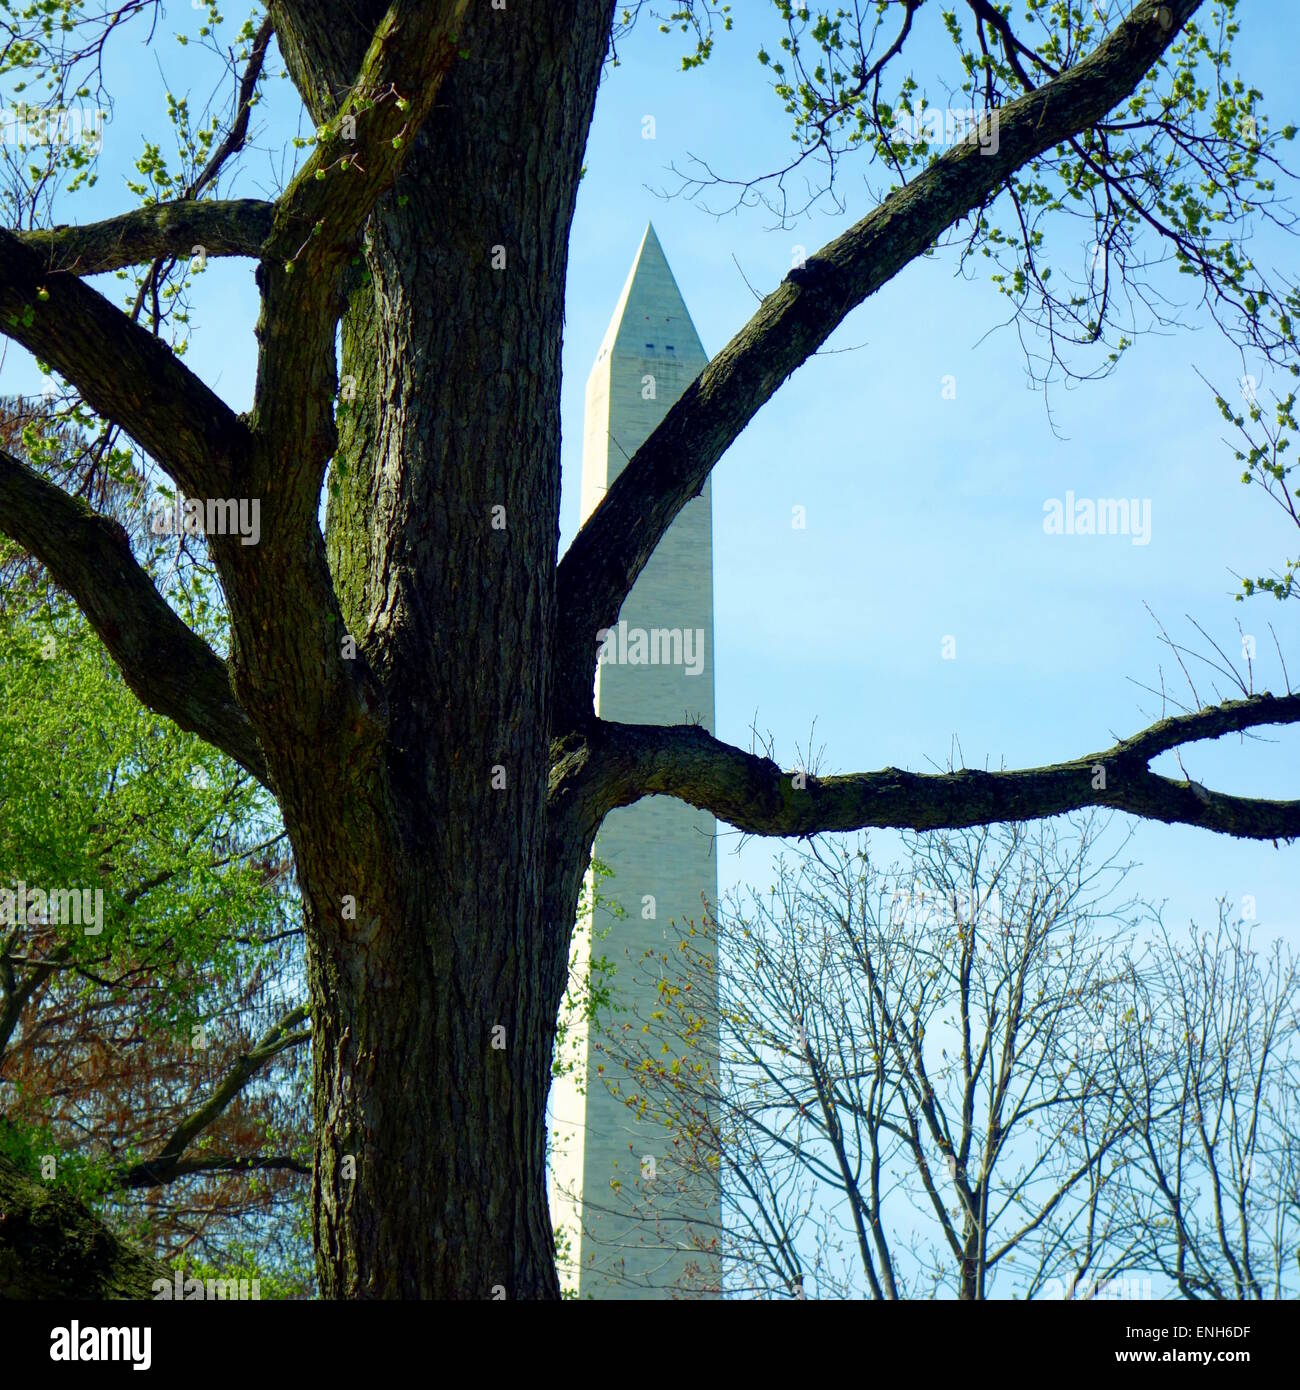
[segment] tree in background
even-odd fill
[[[597,828],[609,811],[655,793],[682,798],[753,834],[796,836],[874,826],[952,828],[1098,807],[1260,839],[1300,832],[1300,804],[1219,793],[1152,771],[1153,758],[1187,741],[1300,720],[1300,696],[1259,694],[1191,710],[1104,749],[1042,768],[920,775],[893,769],[820,779],[687,727],[638,727],[594,719],[591,693],[599,640],[674,518],[760,408],[862,302],[951,235],[971,264],[987,262],[1017,319],[1043,331],[1049,375],[1077,352],[1097,371],[1114,365],[1135,332],[1169,318],[1160,264],[1171,259],[1234,341],[1276,363],[1294,356],[1296,299],[1239,252],[1254,225],[1285,222],[1272,186],[1281,140],[1232,66],[1235,0],[1139,0],[1122,13],[1029,1],[1024,18],[965,0],[944,21],[952,62],[930,79],[972,103],[976,128],[940,153],[911,66],[913,37],[933,11],[913,0],[848,15],[776,0],[770,18],[781,39],[759,55],[796,137],[788,177],[860,158],[888,189],[858,222],[789,272],[637,451],[558,565],[560,359],[568,238],[598,81],[612,44],[645,6],[588,0],[505,10],[464,0],[361,0],[342,9],[271,0],[223,47],[214,9],[191,53],[215,58],[234,99],[224,119],[173,93],[167,135],[148,140],[131,186],[140,204],[88,226],[56,223],[56,206],[95,176],[84,148],[10,163],[10,231],[0,232],[0,330],[50,368],[109,438],[117,432],[191,500],[260,506],[260,541],[218,529],[206,546],[229,616],[228,650],[161,594],[116,524],[10,452],[0,453],[0,524],[75,599],[143,703],[227,754],[276,796],[293,850],[303,900],[313,1028],[313,1230],[321,1291],[331,1297],[558,1295],[545,1193],[545,1097],[578,897]],[[154,33],[152,0],[89,15],[77,0],[55,0],[53,11],[9,9],[3,75],[50,106],[96,100],[105,47]],[[250,259],[260,296],[252,409],[242,415],[185,365],[187,288],[211,259]],[[283,62],[312,135],[272,200],[228,195],[275,63]],[[684,0],[672,16],[697,35],[687,68],[704,66],[729,6]],[[1102,249],[1085,284],[1051,273],[1053,237],[1073,263],[1079,233]],[[88,281],[121,274],[122,308]]]
[[[779,867],[773,888],[736,895],[715,917],[683,928],[677,948],[643,963],[657,980],[660,1005],[650,1018],[628,1018],[607,1050],[605,1080],[630,1107],[665,1124],[674,1157],[649,1180],[629,1181],[628,1201],[652,1230],[657,1190],[686,1182],[700,1165],[722,1163],[724,1290],[767,1297],[1012,1298],[1151,1296],[1153,1275],[1182,1297],[1287,1297],[1295,1295],[1296,1162],[1297,974],[1279,946],[1261,970],[1239,927],[1192,935],[1190,949],[1173,943],[1144,904],[1122,899],[1121,847],[1099,856],[1105,825],[1091,818],[915,837],[901,863],[883,871],[865,848],[822,837]],[[697,1039],[721,1036],[720,1066],[703,1057]],[[708,936],[716,938],[718,1014],[707,1016],[714,985]]]
[[[1292,1299],[1300,1295],[1300,974],[1293,953],[1278,941],[1263,949],[1254,944],[1250,928],[1221,901],[1214,929],[1194,927],[1184,942],[1160,931],[1144,969],[1132,971],[1127,1015],[1134,1023],[1128,1064],[1117,1072],[1118,1093],[1130,1113],[1141,1118],[1136,1158],[1123,1175],[1126,1215],[1143,1238],[1140,1250],[1144,1266],[1158,1271],[1184,1298],[1223,1300]]]
[[[300,1228],[308,1162],[305,1076],[296,1058],[309,1039],[292,864],[273,804],[255,780],[209,745],[142,707],[75,606],[44,589],[42,576],[10,555],[0,623],[0,889],[0,987],[0,1148],[22,1173],[91,1202],[116,1230],[160,1256],[190,1268],[237,1268],[265,1275],[266,1292],[310,1288]],[[95,920],[60,920],[53,894],[84,891]],[[59,458],[71,466],[79,438],[67,428],[58,431]],[[33,888],[47,899],[26,902]]]

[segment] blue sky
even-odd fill
[[[1052,394],[1053,430],[1041,391],[1030,390],[1015,334],[988,331],[1006,318],[1005,304],[987,282],[959,279],[951,255],[912,265],[846,320],[827,348],[863,347],[808,362],[758,414],[713,472],[718,736],[748,746],[750,723],[775,735],[779,760],[790,765],[814,722],[826,772],[945,763],[958,740],[967,766],[1028,766],[1094,751],[1159,716],[1158,702],[1133,682],[1187,692],[1144,602],[1177,640],[1195,639],[1188,613],[1230,652],[1240,652],[1239,619],[1264,653],[1270,619],[1294,650],[1295,614],[1273,600],[1234,604],[1235,572],[1270,570],[1296,541],[1264,496],[1239,484],[1220,415],[1194,368],[1227,388],[1244,370],[1206,321],[1190,315],[1194,331],[1139,340],[1111,379]],[[845,164],[844,215],[811,216],[782,231],[762,208],[716,219],[690,200],[660,197],[693,154],[729,178],[765,173],[789,157],[788,123],[753,55],[776,44],[765,6],[746,5],[702,72],[674,72],[682,42],[647,25],[620,48],[622,63],[601,86],[572,239],[565,349],[563,546],[577,527],[584,383],[647,219],[652,219],[706,349],[715,354],[753,313],[751,286],[765,294],[787,273],[796,242],[813,251],[872,207],[859,167]],[[1166,920],[1212,919],[1215,897],[1254,895],[1261,926],[1300,943],[1300,849],[1240,843],[1189,828],[1141,825],[1129,853],[1143,863],[1130,885],[1167,907]],[[1183,757],[1190,775],[1219,789],[1294,797],[1300,746],[1294,730],[1264,743],[1198,745]],[[1245,19],[1240,61],[1278,127],[1300,114],[1278,24],[1300,39],[1300,13],[1282,4],[1254,4]],[[1080,497],[1150,498],[1152,539],[1044,535],[1043,503],[1070,490]],[[774,845],[752,840],[739,855],[734,834],[720,847],[719,884],[766,883]],[[1088,248],[1067,228],[1059,258],[1084,264]],[[1281,245],[1277,265],[1295,267],[1300,247]],[[1276,661],[1264,661],[1261,685],[1278,688]],[[806,530],[791,529],[793,506],[806,507]],[[956,660],[941,659],[944,636],[956,637]],[[956,399],[943,400],[943,376],[956,377]],[[655,139],[643,139],[644,116],[654,115]]]
[[[1296,539],[1264,496],[1239,484],[1220,418],[1194,368],[1228,386],[1244,369],[1203,318],[1186,332],[1140,339],[1112,379],[1053,394],[1054,434],[1041,393],[1029,388],[1015,335],[990,331],[1006,311],[988,283],[958,278],[950,255],[911,266],[848,319],[828,346],[855,349],[810,361],[760,413],[714,471],[717,733],[746,745],[751,721],[774,734],[779,758],[792,764],[814,721],[826,772],[944,763],[958,741],[967,766],[1025,766],[1093,751],[1149,722],[1159,705],[1135,683],[1184,689],[1145,604],[1178,639],[1192,639],[1189,614],[1228,650],[1240,650],[1236,621],[1259,638],[1262,686],[1281,688],[1266,623],[1295,651],[1295,604],[1233,604],[1234,574],[1277,568]],[[694,201],[656,196],[677,183],[669,167],[697,154],[727,176],[762,174],[789,156],[788,124],[753,55],[776,36],[768,7],[749,3],[702,72],[677,72],[684,41],[644,23],[625,43],[600,92],[572,239],[564,355],[562,548],[577,528],[584,383],[645,225],[652,218],[707,351],[717,352],[754,311],[749,282],[765,293],[788,271],[796,242],[811,252],[873,205],[858,166],[844,165],[844,215],[814,215],[783,231],[759,208],[717,220]],[[1142,825],[1130,851],[1143,863],[1132,884],[1167,907],[1167,921],[1212,917],[1215,896],[1255,896],[1262,926],[1300,943],[1296,890],[1300,849],[1238,843],[1192,829]],[[250,265],[212,263],[198,282],[190,364],[240,410],[251,400],[255,299]],[[89,220],[134,204],[122,182],[145,137],[164,130],[161,61],[124,44],[110,53],[108,77],[118,101],[105,133],[103,176],[95,192],[59,209],[59,220]],[[1249,5],[1237,54],[1276,127],[1300,116],[1293,69],[1300,14],[1289,0]],[[1255,743],[1194,747],[1184,760],[1192,776],[1215,787],[1261,795],[1296,796],[1300,730]],[[1043,534],[1043,503],[1070,490],[1080,497],[1150,498],[1152,541]],[[268,101],[262,143],[228,193],[275,193],[273,151],[299,118],[286,83]],[[766,880],[774,844],[753,841],[737,855],[720,854],[721,887]],[[188,88],[201,57],[163,37],[158,52],[176,90]],[[4,391],[34,389],[33,365],[11,346],[2,362]],[[1262,258],[1294,273],[1300,246],[1264,242]],[[162,30],[196,32],[201,16],[173,5]],[[1087,248],[1066,228],[1059,258],[1083,263]],[[933,31],[920,31],[917,54],[941,54]],[[806,530],[791,529],[793,506],[806,508]],[[941,642],[956,638],[956,660],[942,660]],[[643,139],[645,115],[655,116],[655,140]],[[946,375],[955,378],[955,399],[942,398]]]

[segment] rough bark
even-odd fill
[[[50,272],[48,258],[12,233],[0,229],[0,322],[7,334],[76,385],[88,405],[100,415],[118,422],[165,467],[187,494],[195,496],[230,496],[251,442],[245,424],[215,392],[188,370],[168,346],[71,273]]]
[[[397,186],[367,226],[364,274],[353,284],[343,325],[342,374],[356,381],[356,402],[341,414],[328,532],[330,564],[346,624],[385,689],[385,733],[366,795],[384,807],[383,824],[368,850],[338,844],[335,815],[309,806],[295,823],[295,848],[312,882],[313,992],[329,1008],[314,1040],[319,1131],[316,1214],[323,1283],[331,1295],[556,1296],[545,1195],[544,1118],[554,1021],[566,974],[568,925],[544,910],[549,671],[558,518],[560,345],[568,238],[580,160],[554,154],[582,150],[612,8],[601,4],[562,5],[510,25],[480,6],[462,40],[472,57],[453,69]],[[358,924],[341,933],[331,923],[341,892],[357,894]],[[333,29],[318,41],[316,71],[332,71]],[[355,1182],[343,1176],[346,1155],[358,1154]],[[314,37],[300,26],[295,41],[305,55]]]
[[[120,1240],[72,1195],[30,1180],[8,1159],[0,1156],[0,1299],[60,1299],[111,1300],[152,1298],[152,1281],[169,1278],[168,1271],[152,1257]]]

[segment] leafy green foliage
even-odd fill
[[[224,1262],[226,1246],[257,1231],[273,1281],[279,1270],[302,1290],[304,1184],[287,1171],[200,1174],[139,1193],[122,1191],[123,1174],[151,1160],[186,1119],[202,1106],[249,1045],[303,993],[296,892],[277,809],[266,791],[212,747],[142,707],[77,609],[16,546],[0,544],[0,802],[0,889],[75,890],[100,899],[95,923],[15,919],[0,927],[0,1149],[37,1182],[69,1189],[131,1238],[164,1254],[179,1241],[195,1256]],[[190,624],[219,647],[225,641],[224,610],[202,566],[166,549],[139,524],[140,477],[129,452],[79,432],[76,413],[6,408],[0,418],[5,441],[46,477],[67,478],[124,522],[159,583]],[[300,1046],[261,1071],[184,1149],[190,1163],[269,1153],[311,1162],[305,1109],[307,1049]],[[206,1213],[197,1236],[190,1217],[196,1205]]]
[[[116,971],[146,962],[161,965],[150,1004],[149,1023],[187,1032],[204,1018],[204,990],[229,978],[245,958],[233,939],[257,922],[275,921],[279,908],[260,871],[242,855],[226,856],[249,826],[270,817],[269,798],[240,769],[193,735],[183,733],[140,705],[80,616],[70,611],[5,614],[0,623],[0,794],[7,811],[0,827],[0,864],[30,885],[78,885],[104,892],[103,931],[97,935],[74,933],[63,942],[70,960]]]
[[[1258,487],[1271,498],[1296,527],[1300,529],[1300,473],[1291,447],[1297,430],[1295,411],[1297,391],[1274,397],[1271,416],[1257,398],[1251,378],[1243,378],[1246,409],[1237,413],[1223,396],[1216,393],[1215,401],[1224,419],[1236,429],[1241,446],[1234,451],[1236,461],[1244,466],[1240,482]],[[1300,555],[1285,560],[1281,573],[1242,578],[1238,601],[1256,594],[1271,594],[1279,600],[1300,596]],[[1300,367],[1292,367],[1292,376],[1300,375]]]
[[[614,871],[598,860],[593,860],[579,902],[570,955],[569,983],[558,1018],[552,1064],[552,1079],[573,1075],[580,1075],[581,1058],[577,1054],[577,1039],[586,1033],[587,1026],[618,1010],[613,991],[613,978],[617,967],[597,948],[613,928],[613,923],[626,915],[620,903],[606,894],[602,886]]]
[[[1217,0],[1192,20],[1128,99],[1102,122],[1019,169],[952,239],[967,274],[982,264],[1021,325],[1031,375],[1046,383],[1062,377],[1103,375],[1111,370],[1139,333],[1178,322],[1183,275],[1195,281],[1195,295],[1232,341],[1278,363],[1296,356],[1297,288],[1274,284],[1244,249],[1246,225],[1292,228],[1291,215],[1278,192],[1282,150],[1297,130],[1270,120],[1262,91],[1233,69],[1238,0]],[[996,151],[1000,110],[1087,58],[1127,15],[1129,7],[1083,5],[1074,0],[1022,0],[1022,6],[965,0],[936,12],[914,3],[825,6],[770,0],[775,32],[760,44],[756,57],[790,123],[794,154],[778,169],[741,178],[721,177],[705,165],[682,176],[681,192],[731,189],[736,203],[762,203],[786,226],[827,199],[839,211],[836,176],[845,157],[861,157],[888,182],[878,196],[902,186],[959,143]],[[683,66],[696,66],[711,53],[711,5],[683,4],[660,28],[699,30],[699,53]],[[956,60],[944,73],[933,62],[945,42]],[[935,75],[927,84],[909,64],[921,56]]]

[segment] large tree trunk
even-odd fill
[[[558,546],[560,357],[568,233],[610,14],[600,0],[574,67],[572,16],[548,7],[522,21],[479,5],[465,46],[476,58],[456,69],[396,188],[371,218],[343,324],[343,407],[332,475],[327,550],[347,629],[382,690],[382,734],[356,758],[298,747],[303,730],[279,726],[286,702],[274,698],[251,641],[240,643],[238,584],[232,590],[238,688],[258,725],[297,857],[307,909],[318,1145],[313,1200],[321,1291],[328,1297],[558,1297],[545,1185],[544,1118],[556,1013],[565,982],[568,938],[585,847],[571,835],[546,918],[547,789],[554,578]],[[334,33],[289,32],[284,44],[292,68],[315,60],[320,81],[352,60],[329,52]]]

